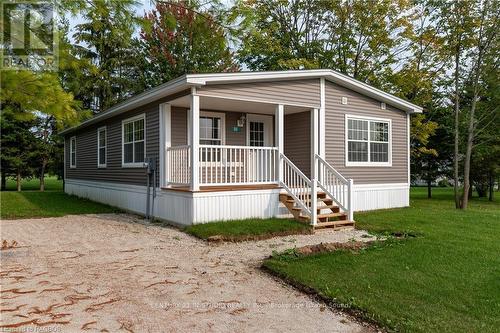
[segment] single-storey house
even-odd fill
[[[183,225],[194,224],[220,220],[275,217],[292,215],[317,227],[352,225],[354,211],[409,206],[410,114],[422,112],[423,108],[332,70],[298,70],[292,71],[247,72],[185,75],[129,99],[62,133],[65,138],[65,192],[142,214],[146,212],[148,181],[152,182],[144,162],[149,160],[149,167],[156,170],[155,195],[152,211],[153,217]]]

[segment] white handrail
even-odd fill
[[[315,157],[317,161],[318,168],[317,183],[320,188],[343,210],[348,214],[348,218],[351,222],[353,219],[353,205],[352,201],[353,197],[353,183],[352,179],[347,179],[343,176],[321,157],[316,154]]]
[[[284,154],[280,154],[280,163],[282,163],[282,177],[280,180],[280,184],[294,200],[305,212],[309,216],[311,216],[312,211],[310,198],[312,186],[311,180],[292,163]]]

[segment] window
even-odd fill
[[[145,116],[143,114],[136,117],[130,118],[122,122],[123,147],[122,148],[122,166],[133,167],[143,167],[145,156]]]
[[[70,138],[70,168],[76,168],[76,137],[74,136]]]
[[[346,116],[346,166],[391,166],[391,146],[390,139],[391,121],[383,119],[369,118],[365,119],[352,116]]]
[[[249,140],[250,146],[263,147],[264,145],[264,122],[258,122],[250,121],[249,124]]]
[[[106,148],[107,144],[106,131],[106,127],[102,127],[98,129],[97,136],[97,141],[98,145],[97,149],[98,149],[97,153],[98,157],[98,167],[106,167]]]
[[[208,112],[201,112],[199,120],[199,135],[200,139],[199,141],[201,145],[224,145],[224,133],[225,119],[224,114],[220,113]],[[220,155],[219,150],[202,150],[202,153],[200,157],[200,161],[205,162],[220,161],[221,156]]]

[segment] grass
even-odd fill
[[[358,252],[343,251],[307,256],[276,255],[264,263],[264,267],[297,285],[312,288],[319,294],[357,312],[361,317],[374,321],[390,330],[408,332],[497,332],[500,324],[500,201],[491,202],[476,199],[471,202],[469,211],[455,210],[452,190],[445,188],[434,189],[434,199],[427,199],[425,189],[415,187],[411,194],[411,208],[385,210],[356,214],[357,227],[375,233],[403,232],[416,235],[402,240],[395,239],[379,243]]]
[[[62,180],[58,180],[56,176],[45,176],[45,191],[62,191],[63,187],[62,184]],[[29,180],[23,179],[21,183],[22,191],[39,191],[39,179],[31,179]],[[15,179],[8,178],[6,184],[6,191],[16,191],[16,183]]]
[[[74,196],[62,192],[62,182],[53,177],[46,178],[46,192],[41,192],[28,189],[34,189],[38,190],[38,180],[23,181],[23,192],[15,192],[15,183],[10,180],[7,183],[7,191],[0,193],[0,215],[1,219],[14,219],[29,218],[52,217],[57,217],[74,214],[114,213],[119,211],[118,209]]]
[[[207,239],[214,236],[220,236],[219,239],[231,241],[263,239],[275,236],[283,236],[285,235],[311,233],[311,230],[309,226],[290,219],[284,219],[272,218],[270,219],[251,219],[241,220],[223,221],[211,223],[194,225],[185,228],[185,232],[202,239]]]

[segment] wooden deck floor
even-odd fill
[[[180,187],[162,188],[162,190],[170,191],[191,192],[210,192],[231,191],[254,190],[277,189],[282,188],[275,184],[262,184],[260,185],[241,185],[219,186],[201,186],[199,191],[191,191],[188,186]]]

